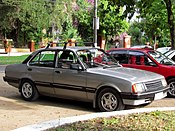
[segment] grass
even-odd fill
[[[175,111],[162,111],[164,112],[158,111],[153,111],[155,112],[137,114],[133,114],[122,116],[117,116],[106,118],[99,118],[86,121],[82,121],[67,125],[65,125],[55,128],[47,130],[48,131],[173,131],[175,128]]]
[[[29,55],[24,55],[20,56],[0,56],[0,65],[5,65],[12,64],[16,64],[20,63],[25,60],[28,56]]]

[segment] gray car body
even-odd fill
[[[122,98],[123,104],[128,105],[137,105],[149,103],[153,101],[156,93],[163,92],[165,98],[168,88],[169,87],[162,87],[158,89],[155,89],[136,94],[133,94],[132,89],[132,85],[136,83],[144,83],[158,81],[165,78],[163,76],[158,74],[146,71],[136,69],[126,68],[121,66],[106,68],[100,67],[90,68],[86,68],[81,61],[80,63],[82,68],[78,70],[73,70],[57,68],[56,64],[54,68],[30,66],[28,63],[38,52],[45,50],[59,50],[63,48],[57,48],[53,47],[55,48],[41,49],[33,52],[32,56],[27,63],[23,64],[19,64],[9,65],[6,67],[5,72],[4,80],[14,87],[19,88],[21,83],[22,79],[28,79],[35,83],[36,87],[38,91],[41,95],[45,95],[55,97],[78,100],[82,101],[93,102],[93,106],[96,107],[96,101],[98,92],[102,89],[107,87],[115,89],[120,94]],[[81,48],[75,47],[71,48],[71,47],[66,49],[75,52]],[[150,100],[147,96],[151,96]],[[138,102],[137,100],[142,100]]]

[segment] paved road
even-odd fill
[[[79,115],[92,113],[96,112],[96,110],[92,108],[92,104],[80,102],[65,100],[53,98],[43,97],[39,98],[37,101],[33,102],[27,102],[23,100],[22,99],[17,89],[11,86],[4,82],[2,78],[5,74],[0,72],[0,130],[7,131],[18,128],[22,126],[39,123],[45,121],[51,120],[53,119],[57,119],[61,117],[66,117]],[[175,99],[173,98],[166,98],[161,100],[155,101],[149,105],[144,108],[151,107],[175,107]]]

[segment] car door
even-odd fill
[[[86,71],[82,70],[82,68],[80,65],[79,61],[74,53],[75,52],[69,51],[68,50],[66,54],[65,51],[59,51],[58,56],[57,54],[57,59],[56,64],[57,62],[57,66],[54,70],[54,81],[53,85],[54,87],[55,93],[57,96],[65,98],[65,97],[73,99],[78,99],[78,100],[82,99],[83,100],[87,99],[86,88]],[[73,67],[78,67],[76,68],[71,68]],[[63,54],[65,55],[62,55]],[[65,57],[62,57],[63,56]]]
[[[129,51],[128,54],[128,63],[127,67],[134,68],[138,69],[145,70],[157,73],[161,74],[160,73],[160,69],[158,65],[153,61],[148,56],[142,52],[138,51]]]
[[[44,50],[40,52],[30,61],[29,61],[27,69],[28,78],[29,76],[34,82],[37,88],[41,95],[42,94],[48,95],[52,95],[54,94],[54,90],[52,86],[53,80],[53,74],[55,66],[55,61],[56,51],[54,51]]]

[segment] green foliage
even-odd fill
[[[125,20],[123,20],[122,13],[123,9],[120,7],[116,6],[116,4],[108,1],[109,0],[100,0],[98,10],[99,8],[98,14],[100,18],[100,26],[99,33],[105,35],[103,36],[107,35],[116,36],[114,35],[119,34],[128,30],[129,26]]]
[[[93,34],[92,36],[93,32],[93,5],[90,3],[86,1],[88,0],[77,0],[77,5],[75,9],[77,10],[74,13],[74,23],[76,27],[77,25],[78,31],[80,35],[83,40],[84,41],[88,41],[92,42],[93,40]]]
[[[130,25],[129,31],[128,29],[128,34],[132,36],[131,39],[131,44],[134,45],[140,45],[144,43],[141,41],[142,33],[140,29],[139,23],[137,22],[133,23]]]
[[[74,39],[76,39],[76,41],[80,41],[82,39],[79,37],[78,30],[74,27],[73,27],[72,23],[69,22],[64,24],[66,24],[65,30],[64,28],[64,31],[60,37],[61,37],[62,41],[66,41],[73,38]]]
[[[4,30],[6,32],[10,32],[14,30],[15,30],[17,35],[24,33],[26,34],[25,38],[27,39],[31,39],[38,40],[43,36],[42,31],[44,29],[48,29],[48,28],[50,25],[50,21],[49,17],[50,17],[51,8],[52,8],[49,2],[45,1],[37,0],[2,0],[2,5],[4,6],[0,6],[0,11],[3,11],[5,7],[6,13],[5,11],[1,17],[0,15],[0,20],[2,20],[1,27],[0,25],[0,30]]]
[[[173,45],[174,41],[174,25],[175,23],[168,20],[171,19],[174,21],[174,17],[171,14],[174,9],[173,10],[173,6],[171,6],[171,0],[168,3],[168,0],[141,0],[137,2],[137,7],[139,10],[140,16],[138,17],[142,18],[141,25],[142,23],[142,29],[150,40],[150,41],[154,41],[157,40],[160,44],[158,45],[169,45],[170,41]],[[166,4],[167,3],[169,4]]]
[[[54,9],[52,13],[52,25],[54,25],[55,29],[58,29],[60,33],[58,34],[56,35],[58,36],[52,36],[54,37],[58,37],[62,40],[60,41],[67,41],[69,39],[73,38],[77,40],[80,40],[81,39],[79,35],[79,33],[77,29],[73,24],[74,20],[73,22],[74,17],[73,17],[75,13],[75,10],[74,9],[76,5],[77,4],[72,1],[74,0],[65,0],[59,1],[57,0],[54,6]]]

